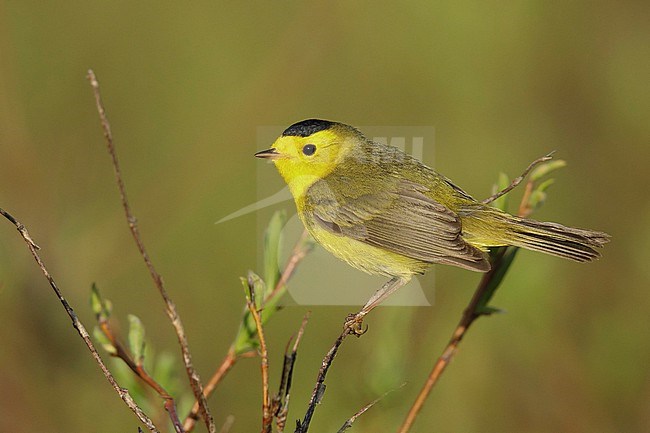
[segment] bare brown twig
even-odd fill
[[[385,393],[371,402],[365,405],[344,423],[337,433],[344,433],[347,429],[351,428],[354,422],[362,415],[380,401],[390,393],[396,390],[394,389]],[[399,387],[395,389],[401,388],[406,384],[404,383]]]
[[[530,172],[533,168],[542,163],[551,160],[553,154],[556,152],[554,151],[543,157],[541,157],[531,162],[521,175],[516,178],[504,189],[494,194],[481,202],[484,204],[488,204],[496,200],[509,192],[519,185]]]
[[[354,332],[352,328],[346,326],[336,340],[324,358],[318,374],[315,386],[306,412],[302,422],[298,420],[294,433],[307,433],[316,407],[320,402],[324,394],[326,387],[324,383],[327,373],[343,341],[346,337]],[[377,403],[379,401],[389,393],[387,393],[364,406],[345,422],[338,432],[342,433],[352,426],[356,419]]]
[[[63,296],[61,291],[53,278],[49,272],[37,251],[41,248],[34,242],[25,226],[14,218],[11,214],[0,208],[0,214],[16,226],[18,231],[26,242],[31,253],[45,277],[48,281],[72,322],[73,326],[77,331],[83,340],[95,361],[99,366],[108,381],[120,397],[146,427],[152,432],[159,432],[158,428],[154,425],[152,421],[136,403],[130,395],[127,389],[121,388],[103,361],[95,347],[87,331],[68,302]]]
[[[217,386],[225,376],[229,372],[239,359],[246,357],[251,357],[255,356],[255,352],[249,352],[245,354],[237,355],[235,352],[233,347],[231,346],[223,360],[213,375],[206,384],[204,388],[204,395],[208,398],[213,393]],[[183,427],[186,432],[190,433],[193,429],[199,416],[199,405],[198,401],[195,401],[194,405],[184,421]]]
[[[175,330],[182,353],[182,357],[192,390],[199,404],[200,412],[210,433],[216,433],[214,421],[209,411],[200,378],[193,365],[187,339],[182,322],[175,305],[166,291],[163,280],[154,267],[141,238],[137,224],[137,220],[131,211],[127,198],[125,185],[121,175],[120,167],[115,149],[109,121],[106,115],[100,93],[98,81],[93,71],[89,69],[87,77],[91,85],[104,134],[109,154],[111,158],[117,185],[128,225],[138,249],[160,294],[165,302],[167,314]]]
[[[294,433],[305,433],[307,432],[317,404],[320,402],[325,391],[325,386],[324,382],[328,371],[344,339],[353,332],[351,327],[346,326],[336,340],[328,352],[323,359],[321,367],[317,376],[316,384],[312,393],[308,407],[302,422],[298,421]]]
[[[271,406],[269,390],[269,379],[268,370],[269,366],[268,359],[268,353],[262,325],[262,321],[256,304],[254,287],[255,283],[249,277],[248,284],[247,306],[254,320],[260,346],[262,382],[263,399],[262,404],[262,433],[271,433],[272,429],[273,415],[271,411]]]
[[[293,374],[293,371],[297,356],[297,351],[306,326],[312,312],[308,311],[303,318],[302,322],[296,337],[290,355],[288,351],[292,339],[290,339],[285,350],[283,368],[278,392],[272,402],[272,409],[276,422],[278,433],[284,432],[288,411]]]

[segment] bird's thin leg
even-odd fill
[[[357,335],[361,335],[366,332],[362,328],[362,322],[365,316],[373,309],[382,303],[387,298],[398,289],[406,284],[410,280],[400,277],[394,277],[383,285],[380,289],[376,291],[359,312],[350,315],[346,318],[345,327],[351,329],[352,333]]]

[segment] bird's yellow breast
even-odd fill
[[[381,275],[389,277],[400,277],[404,279],[410,279],[413,274],[422,274],[431,264],[399,254],[359,241],[347,236],[336,234],[324,229],[315,221],[311,220],[311,216],[304,212],[299,212],[300,217],[309,232],[315,240],[331,253],[356,268],[372,275]],[[302,205],[296,200],[297,208],[301,209]]]

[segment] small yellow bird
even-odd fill
[[[291,190],[301,220],[314,239],[326,249],[354,267],[371,274],[383,275],[391,278],[348,323],[358,325],[366,314],[394,291],[408,282],[414,274],[421,274],[433,263],[448,264],[483,273],[491,269],[486,250],[490,247],[512,245],[581,262],[592,261],[600,256],[598,249],[610,239],[606,233],[567,227],[554,223],[519,218],[477,201],[448,179],[409,155],[392,146],[371,141],[355,128],[345,124],[324,120],[310,119],[296,123],[285,130],[270,149],[256,153],[255,157],[271,159]]]

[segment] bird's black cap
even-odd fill
[[[307,137],[317,132],[331,128],[334,123],[330,121],[317,119],[308,119],[296,123],[287,128],[282,134],[282,136],[292,136]]]

